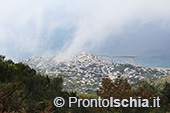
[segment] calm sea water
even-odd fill
[[[134,65],[144,66],[151,67],[159,67],[166,68],[170,68],[170,60],[166,59],[154,58],[142,58],[138,57],[136,58],[103,58],[106,60],[113,61],[111,62],[118,63],[126,63]]]
[[[162,59],[163,60],[159,59],[138,59],[134,60],[138,63],[136,64],[139,65],[151,67],[159,67],[166,68],[170,68],[170,60]]]

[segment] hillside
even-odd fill
[[[73,56],[70,58],[66,60],[60,60],[56,58],[58,57],[37,57],[24,60],[23,63],[28,65],[38,71],[44,74],[48,74],[50,78],[51,77],[57,77],[61,73],[65,75],[64,78],[64,85],[66,90],[75,90],[80,93],[92,93],[98,88],[98,84],[100,84],[102,76],[103,77],[108,77],[113,80],[114,79],[119,75],[123,75],[122,76],[127,78],[130,83],[133,83],[142,80],[149,79],[147,78],[157,79],[170,74],[170,70],[166,69],[160,69],[141,66],[139,66],[128,64],[115,63],[109,60],[104,60],[103,57],[92,54],[88,54],[84,53],[82,54],[77,56]]]
[[[77,112],[82,113],[86,112],[101,113],[106,112],[110,113],[117,112],[125,113],[123,112],[134,113],[142,111],[145,112],[153,112],[157,111],[161,113],[166,113],[164,112],[170,111],[169,107],[170,99],[169,93],[170,89],[170,84],[166,83],[165,87],[161,91],[149,84],[145,83],[135,89],[137,90],[131,89],[131,85],[126,81],[128,80],[119,76],[118,78],[114,79],[114,83],[110,78],[102,78],[102,87],[94,94],[76,94],[76,92],[70,92],[62,91],[63,87],[62,82],[63,84],[63,79],[59,77],[54,78],[50,79],[47,75],[46,77],[36,73],[36,71],[28,66],[21,63],[15,63],[11,60],[5,60],[5,56],[0,56],[0,72],[1,70],[0,77],[0,112],[25,112],[23,113],[30,112],[32,113],[37,112],[43,112],[48,113],[57,112],[61,113],[68,112]],[[149,106],[150,101],[147,108],[131,107],[127,107],[123,108],[123,107],[118,108],[112,107],[82,107],[84,106],[76,107],[74,106],[70,107],[66,104],[62,107],[57,107],[53,104],[57,97],[61,97],[65,100],[65,104],[69,102],[69,97],[74,97],[80,99],[97,99],[99,96],[105,99],[111,97],[119,99],[132,97],[134,98],[138,97],[150,99],[153,97],[159,96],[161,98],[160,105],[162,107],[154,106],[156,107]],[[161,79],[167,80],[169,77],[164,75]],[[85,91],[89,92],[90,91],[85,89]],[[70,79],[67,76],[66,79]],[[85,84],[85,88],[88,86]],[[79,87],[82,88],[84,87]]]

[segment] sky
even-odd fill
[[[26,58],[41,56],[68,56],[82,53],[83,52],[93,53],[101,55],[135,55],[142,59],[146,59],[150,62],[158,62],[170,64],[170,50],[169,52],[170,44],[170,13],[169,0],[139,0],[141,1],[133,0],[106,0],[108,1],[100,0],[74,0],[70,1],[66,0],[20,0],[0,0],[0,54],[15,61],[22,60]]]

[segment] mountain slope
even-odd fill
[[[75,90],[80,93],[93,93],[100,84],[102,76],[103,77],[108,77],[113,80],[114,79],[119,75],[123,75],[122,76],[127,78],[130,83],[134,83],[134,82],[149,78],[153,78],[157,79],[163,76],[169,75],[170,74],[170,70],[152,68],[141,66],[137,66],[129,64],[125,64],[115,63],[109,60],[104,60],[103,57],[92,54],[85,54],[85,53],[78,56],[73,56],[68,59],[64,60],[57,60],[57,57],[39,57],[27,59],[21,62],[30,66],[36,70],[42,73],[47,74],[51,77],[55,77],[59,75],[60,74],[64,74],[64,81],[65,79],[64,85],[66,90]]]

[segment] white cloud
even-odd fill
[[[57,28],[68,29],[75,28],[75,32],[73,32],[73,36],[68,40],[60,51],[59,55],[68,55],[75,54],[79,53],[83,51],[89,51],[94,48],[100,46],[102,42],[107,40],[108,36],[112,36],[114,38],[115,35],[121,33],[127,25],[131,24],[135,21],[139,21],[138,25],[156,21],[162,22],[162,28],[164,29],[170,26],[170,6],[169,8],[170,0],[149,0],[151,1],[143,0],[139,1],[133,0],[109,0],[105,1],[101,0],[94,0],[92,1],[88,0],[84,1],[76,0],[69,1],[63,0],[62,2],[58,0],[53,0],[49,1],[45,0],[37,1],[29,0],[13,0],[12,2],[9,0],[5,1],[0,1],[0,54],[4,54],[12,58],[16,58],[17,59],[26,54],[29,56],[34,55],[44,55],[45,53],[52,54],[58,54],[55,50],[48,49],[48,46],[52,43],[57,45],[58,42],[54,42],[50,42],[50,39],[58,37],[51,37]]]

